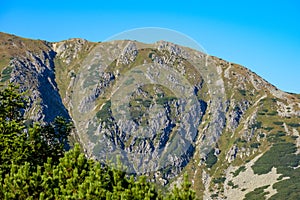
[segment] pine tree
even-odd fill
[[[24,163],[24,160],[27,160],[30,155],[29,151],[29,147],[27,143],[27,135],[25,130],[25,126],[21,123],[23,119],[21,109],[25,109],[26,101],[22,93],[17,92],[18,87],[16,87],[10,84],[9,86],[2,91],[0,91],[0,155],[0,168],[4,173],[9,171],[9,167],[11,163],[18,164]]]
[[[3,121],[14,121],[19,122],[23,120],[23,116],[22,112],[23,112],[27,105],[27,100],[24,96],[26,92],[19,92],[19,87],[12,84],[9,84],[6,88],[1,91],[0,92],[0,120]]]

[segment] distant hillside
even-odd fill
[[[170,187],[183,180],[183,173],[187,172],[198,197],[205,199],[297,199],[300,195],[300,136],[300,95],[287,93],[278,89],[254,73],[244,67],[192,49],[164,41],[159,41],[153,44],[145,44],[135,41],[118,41],[95,43],[80,39],[72,39],[54,43],[38,40],[31,40],[0,32],[0,82],[4,84],[11,82],[20,84],[22,90],[29,90],[30,100],[30,109],[26,110],[26,116],[35,121],[41,120],[49,122],[59,115],[73,120],[77,131],[72,136],[72,141],[78,141],[85,150],[86,156],[102,161],[121,159],[129,174],[146,174],[151,181]]]

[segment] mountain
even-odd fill
[[[30,107],[25,113],[29,121],[42,121],[49,122],[59,115],[73,120],[75,127],[71,142],[79,142],[87,156],[103,162],[109,160],[112,165],[119,158],[129,174],[146,174],[151,181],[169,188],[182,181],[184,172],[187,172],[198,197],[205,199],[248,199],[255,198],[266,199],[297,199],[300,194],[300,136],[300,95],[283,92],[246,68],[186,47],[164,41],[148,44],[128,40],[97,43],[81,39],[73,39],[57,42],[27,39],[0,32],[0,63],[1,77],[0,81],[4,85],[9,82],[19,84],[22,90],[28,90]]]

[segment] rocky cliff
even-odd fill
[[[43,41],[26,39],[0,32],[0,57],[1,81],[4,85],[8,82],[20,84],[22,90],[28,90],[30,97],[30,109],[25,114],[32,120],[52,121],[54,117],[59,115],[73,120],[76,128],[73,138],[83,146],[86,155],[102,162],[121,160],[129,174],[146,174],[150,180],[169,187],[182,180],[182,172],[187,172],[199,197],[206,199],[240,199],[254,197],[277,199],[285,195],[297,195],[300,191],[299,185],[291,183],[299,182],[300,172],[299,168],[300,96],[283,92],[246,68],[194,50],[164,41],[159,41],[153,44],[145,44],[135,41],[118,41],[95,43],[80,39],[72,39],[54,43]]]

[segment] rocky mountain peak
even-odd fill
[[[287,187],[278,187],[282,184],[290,185],[288,181],[299,182],[299,169],[300,96],[282,91],[244,67],[195,50],[165,41],[159,41],[153,44],[144,44],[137,41],[115,41],[96,43],[76,38],[54,43],[38,40],[30,40],[0,32],[0,67],[2,84],[9,82],[20,84],[22,90],[28,90],[30,95],[30,109],[26,111],[27,117],[33,120],[51,121],[54,117],[59,115],[73,120],[76,128],[71,140],[79,142],[84,148],[86,155],[104,163],[108,158],[113,161],[118,157],[127,168],[129,174],[146,174],[152,181],[170,187],[181,180],[183,172],[187,172],[198,196],[207,199],[242,199],[259,191],[265,192],[271,196],[277,197],[286,192],[300,192]],[[251,185],[247,184],[249,176],[256,176],[257,183]],[[271,190],[272,186],[276,191]]]

